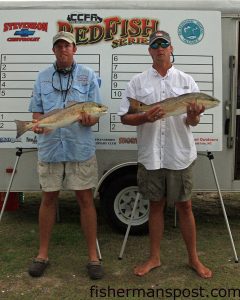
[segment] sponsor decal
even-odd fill
[[[0,137],[0,143],[12,143],[21,142],[21,139],[20,138],[6,137]]]
[[[119,144],[137,144],[137,138],[135,137],[120,137],[119,140]]]
[[[67,21],[70,23],[76,24],[89,23],[94,24],[101,23],[103,19],[96,14],[94,13],[88,14],[84,13],[72,12],[74,13],[70,13],[67,17]]]
[[[75,34],[76,40],[77,45],[81,45],[94,44],[101,42],[102,40],[107,42],[110,41],[112,42],[112,47],[115,48],[122,46],[137,44],[148,45],[148,38],[150,34],[158,29],[158,25],[159,21],[154,19],[144,18],[139,18],[123,19],[118,16],[113,17],[108,17],[103,19],[101,23],[87,25],[89,24],[80,25],[64,21],[57,21],[58,31],[67,31],[71,32]],[[83,15],[87,16],[88,14]],[[92,16],[88,17],[91,18]]]
[[[210,145],[215,144],[220,141],[219,140],[218,138],[213,138],[205,137],[207,138],[201,137],[199,138],[195,138],[194,140],[196,145]]]
[[[37,144],[37,136],[36,135],[33,137],[26,137],[25,141],[26,143]]]
[[[180,38],[184,43],[192,45],[195,44],[199,43],[203,38],[204,34],[204,28],[202,24],[197,20],[193,19],[187,19],[180,23],[180,24],[178,27],[178,34]]]
[[[96,144],[97,145],[116,145],[116,139],[114,138],[95,138]]]
[[[31,35],[34,35],[35,31],[32,31],[28,29],[22,29],[17,31],[13,34],[16,35],[24,37]]]
[[[8,37],[7,40],[9,42],[38,42],[40,39],[40,37],[33,37],[37,31],[42,31],[47,32],[48,30],[48,23],[38,22],[13,22],[9,23],[4,23],[3,32],[14,31],[14,37]]]

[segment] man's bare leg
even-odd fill
[[[203,278],[211,278],[212,276],[212,272],[210,269],[203,265],[199,259],[196,248],[196,228],[194,216],[192,210],[192,203],[190,199],[189,201],[183,202],[177,202],[176,205],[178,211],[179,217],[180,227],[184,241],[185,241],[188,253],[189,259],[189,266],[194,269],[199,276]]]
[[[165,199],[162,199],[162,201],[150,201],[149,224],[150,249],[150,256],[148,260],[144,263],[138,266],[134,269],[134,274],[139,276],[143,276],[153,269],[160,266],[161,265],[160,258],[160,243],[163,235],[164,227],[164,215]]]
[[[95,206],[94,204],[92,191],[93,190],[89,189],[88,190],[76,191],[76,195],[80,206],[80,212],[81,226],[83,230],[86,240],[88,249],[89,261],[98,261],[99,259],[97,253],[96,245],[97,233],[97,219]]]
[[[58,198],[59,191],[55,191],[57,192],[42,192],[42,199],[39,211],[39,231],[40,241],[39,252],[37,258],[41,258],[45,260],[49,259],[48,258],[48,252],[50,239],[54,223],[55,223],[56,213],[57,198]]]

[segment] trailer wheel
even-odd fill
[[[108,222],[116,229],[121,233],[125,233],[130,220],[131,214],[138,190],[136,176],[136,174],[131,173],[129,174],[125,174],[121,176],[115,177],[113,180],[109,181],[105,189],[100,195],[101,201],[100,199],[101,207]],[[149,203],[147,199],[143,199],[141,195],[135,212],[135,213],[130,232],[130,234],[143,234],[147,232],[148,228],[148,221]]]

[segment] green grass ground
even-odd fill
[[[16,300],[21,299],[54,299],[84,300],[91,299],[226,299],[240,299],[240,263],[235,263],[233,252],[220,204],[217,195],[209,194],[196,194],[193,201],[197,227],[199,256],[203,262],[213,270],[214,275],[212,279],[206,280],[199,278],[187,265],[187,257],[184,245],[178,228],[173,228],[174,220],[172,211],[167,211],[164,237],[162,243],[162,266],[142,278],[133,275],[132,271],[135,265],[145,260],[148,255],[148,236],[129,236],[124,255],[122,260],[117,260],[123,240],[123,235],[116,232],[109,226],[100,214],[98,219],[99,231],[98,237],[104,264],[106,275],[101,281],[92,281],[88,279],[85,267],[87,260],[86,244],[79,223],[79,212],[72,193],[63,193],[60,200],[60,208],[61,222],[55,225],[49,253],[51,264],[45,275],[41,278],[32,278],[27,274],[27,269],[33,257],[37,254],[38,244],[38,228],[37,219],[40,194],[25,194],[25,201],[21,208],[14,212],[5,212],[0,225],[0,299]],[[240,199],[239,194],[224,194],[224,200],[237,253],[240,256]]]

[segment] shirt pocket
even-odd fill
[[[48,82],[42,82],[41,85],[41,90],[43,101],[43,106],[44,112],[47,112],[53,109],[55,109],[54,108],[56,104],[56,96],[54,95],[55,91],[55,90],[52,85],[52,83]]]
[[[187,94],[185,93],[189,93],[192,91],[188,88],[176,87],[172,87],[171,92],[170,92],[172,97],[176,97],[180,95]]]
[[[76,100],[80,100],[81,102],[83,101],[87,101],[90,87],[90,84],[88,82],[84,83],[78,82],[79,83],[74,83],[72,86],[70,95],[69,96],[71,97],[70,101],[71,99]]]
[[[150,87],[146,88],[141,88],[136,91],[136,99],[142,102],[148,102],[152,103],[154,100],[154,89],[153,87]]]

